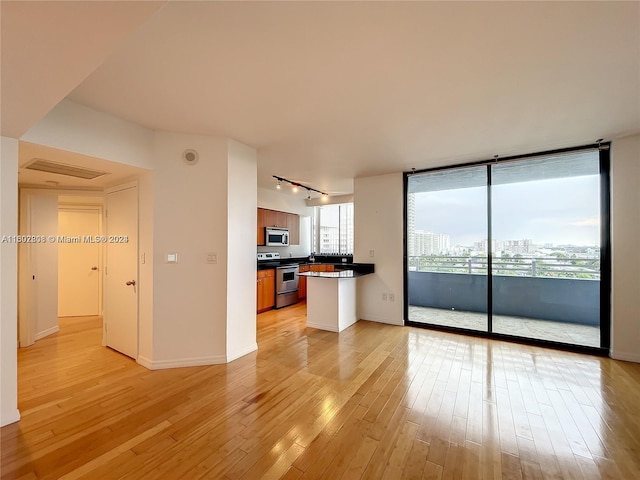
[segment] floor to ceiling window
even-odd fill
[[[608,147],[592,147],[450,168],[406,174],[406,247],[405,318],[409,324],[482,333],[596,349],[608,349],[609,333],[608,182]]]
[[[312,226],[313,247],[313,251],[318,254],[341,255],[352,255],[354,242],[354,210],[353,203],[339,204],[316,206],[314,212],[314,218]]]

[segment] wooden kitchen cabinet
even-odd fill
[[[300,219],[299,215],[287,213],[286,216],[286,226],[289,231],[290,243],[292,245],[299,245],[300,241],[299,239],[300,235]]]
[[[310,271],[315,272],[333,272],[334,270],[334,265],[330,264],[316,264],[310,266]]]
[[[271,309],[275,306],[275,269],[257,270],[257,281],[256,285],[257,297],[257,312],[259,313]]]
[[[265,227],[272,227],[287,228],[289,231],[289,241],[290,245],[299,245],[299,240],[300,220],[299,215],[295,214],[260,208],[257,208],[257,245],[265,245]]]
[[[267,210],[258,207],[257,212],[257,245],[265,245],[265,236],[266,214]]]
[[[307,293],[307,277],[303,276],[299,276],[298,289],[298,296],[299,300],[306,299]],[[310,267],[307,265],[301,265],[299,268],[299,272],[301,273],[310,271]]]

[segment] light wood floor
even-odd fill
[[[100,319],[62,320],[61,332],[19,352],[19,404],[22,422],[2,428],[2,478],[171,479],[305,479],[309,478],[430,479],[610,478],[615,480],[640,478],[640,365],[489,340],[361,321],[339,334],[305,328],[304,304],[259,315],[258,351],[227,365],[151,371],[100,345]]]

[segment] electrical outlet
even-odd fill
[[[388,296],[388,298],[390,302],[394,302],[395,301],[395,297],[393,293],[389,293]]]
[[[387,301],[387,293],[382,293],[382,299],[383,301]]]
[[[374,257],[375,252],[373,251],[375,250],[369,250],[369,255],[370,257]]]

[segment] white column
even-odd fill
[[[17,247],[15,243],[5,242],[0,244],[0,383],[1,387],[0,398],[0,427],[17,421],[21,418],[17,406]],[[0,141],[1,146],[0,161],[0,235],[17,235],[18,199],[17,191],[18,175],[18,140],[2,137]]]
[[[612,229],[611,233],[612,253],[612,333],[610,354],[613,358],[640,363],[640,300],[640,257],[638,247],[638,238],[640,238],[640,227],[637,220],[640,216],[640,134],[612,141],[611,164],[611,219]]]

